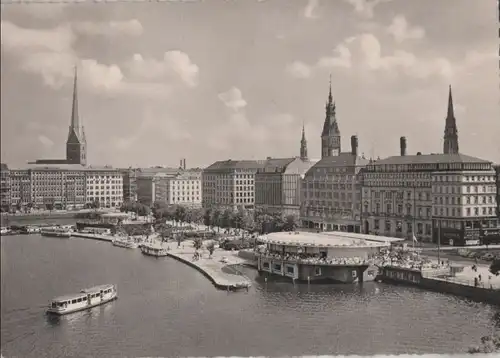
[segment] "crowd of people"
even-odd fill
[[[358,265],[369,264],[369,262],[360,257],[328,257],[322,256],[318,254],[294,253],[285,253],[285,255],[277,252],[271,252],[267,249],[259,251],[259,252],[262,257],[304,264],[323,265]]]

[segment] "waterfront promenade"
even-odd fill
[[[182,243],[180,247],[175,243],[163,243],[164,247],[167,247],[169,256],[176,259],[197,269],[210,279],[217,288],[222,289],[228,289],[244,287],[251,287],[251,280],[243,275],[233,274],[222,271],[227,266],[247,263],[247,260],[239,257],[237,251],[225,251],[216,247],[211,257],[205,247],[207,240],[204,244],[204,247],[197,252],[201,255],[195,260],[195,249],[193,245],[193,241],[187,240]]]

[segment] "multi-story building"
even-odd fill
[[[351,150],[347,152],[341,152],[341,135],[336,116],[336,106],[332,99],[331,84],[326,109],[326,116],[321,137],[322,159],[310,168],[305,175],[302,185],[302,194],[301,219],[303,227],[325,230],[334,230],[354,232],[360,232],[360,200],[363,169],[369,161],[362,156],[358,155],[358,136],[351,136]]]
[[[123,177],[120,171],[109,167],[99,168],[88,167],[84,172],[85,173],[86,187],[86,192],[85,203],[88,204],[98,202],[100,207],[112,208],[121,206],[123,202]]]
[[[126,169],[120,169],[123,179],[123,202],[133,202],[137,201],[137,178],[139,173],[139,169],[133,168]]]
[[[1,162],[0,167],[0,207],[2,212],[9,211],[11,205],[10,182],[10,171],[7,165]]]
[[[458,139],[450,89],[446,122],[444,154],[406,155],[406,137],[400,137],[400,155],[376,161],[368,165],[364,172],[362,196],[362,216],[364,232],[396,237],[411,238],[414,234],[417,239],[455,245],[470,245],[477,244],[487,236],[491,240],[500,240],[497,226],[498,221],[495,211],[496,201],[495,173],[491,162],[458,153]]]
[[[202,204],[204,208],[218,207],[221,208],[234,208],[242,206],[253,210],[255,201],[255,175],[258,169],[263,169],[265,161],[241,160],[242,161],[227,160],[225,161],[217,161],[204,170],[202,176]]]
[[[168,194],[169,180],[179,175],[183,171],[182,168],[173,168],[156,167],[152,168],[142,168],[137,172],[136,183],[136,189],[137,201],[148,206],[152,206],[155,201],[163,202],[167,202],[168,198]]]
[[[496,198],[497,205],[496,214],[500,221],[500,164],[497,164],[493,166],[496,173],[496,189],[497,193]]]
[[[202,174],[201,170],[188,170],[168,180],[167,196],[166,200],[168,204],[178,204],[193,207],[201,207],[202,203],[202,182],[201,178]]]
[[[255,176],[255,208],[264,209],[270,212],[278,212],[286,216],[291,215],[300,216],[301,193],[302,185],[302,179],[306,173],[314,163],[300,158],[293,158],[273,159],[269,158],[266,162],[263,168],[258,170]]]
[[[123,187],[122,177],[120,172],[111,168],[95,168],[78,165],[63,164],[56,167],[38,166],[31,166],[25,169],[11,169],[11,205],[19,208],[23,207],[42,208],[52,207],[58,209],[81,208],[88,204],[98,202],[101,207],[119,207],[123,200],[122,185]]]
[[[277,158],[267,158],[263,168],[257,170],[255,177],[255,207],[266,210],[270,212],[278,212],[286,216],[291,215],[300,216],[302,180],[305,174],[316,162],[308,160],[307,149],[307,142],[305,136],[305,130],[303,126],[300,147],[300,157],[279,159]]]

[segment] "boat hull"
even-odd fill
[[[41,232],[41,235],[44,236],[49,237],[66,238],[71,238],[71,233],[53,233]]]
[[[46,313],[48,314],[61,316],[93,308],[108,303],[117,299],[119,295],[115,295],[113,296],[102,300],[102,301],[81,307],[73,308],[62,311],[50,309],[51,308],[47,309]]]
[[[130,249],[136,249],[138,248],[138,244],[130,242],[121,242],[113,241],[112,244],[113,246]]]

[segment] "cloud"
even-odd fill
[[[393,19],[392,23],[387,27],[387,32],[393,36],[396,41],[400,43],[406,40],[413,39],[421,39],[425,37],[425,30],[421,27],[418,26],[410,27],[406,19],[403,15],[396,15]]]
[[[450,62],[444,58],[418,58],[412,53],[396,49],[392,55],[383,56],[380,43],[376,36],[372,34],[366,33],[358,37],[365,67],[371,70],[400,70],[410,76],[422,79],[427,78],[432,75],[438,75],[446,77],[452,76],[453,72],[453,68]]]
[[[300,61],[294,61],[286,66],[285,71],[293,77],[295,78],[304,79],[311,77],[312,73],[312,70],[310,66]]]
[[[351,53],[349,49],[346,45],[341,43],[334,50],[334,56],[329,56],[321,57],[318,61],[317,66],[320,67],[330,68],[335,67],[340,67],[351,68]],[[346,43],[352,42],[352,38],[346,39]]]
[[[307,6],[305,7],[304,12],[304,17],[308,18],[309,19],[314,19],[318,18],[318,15],[314,13],[319,4],[319,0],[308,0]]]
[[[246,106],[247,102],[243,99],[241,90],[233,86],[232,88],[225,92],[218,94],[218,98],[225,104],[225,106],[235,111],[238,111]],[[241,120],[240,116],[236,120],[237,122]]]
[[[168,78],[177,77],[189,87],[196,87],[198,84],[199,67],[191,61],[188,55],[181,51],[175,50],[166,52],[164,54],[163,60],[149,59],[144,59],[141,54],[135,54],[132,59],[132,60],[127,63],[126,66],[132,76],[135,77],[147,80],[156,80],[164,78]]]
[[[1,25],[2,37],[2,48],[10,54],[17,57],[20,69],[26,72],[40,75],[47,86],[57,89],[71,82],[74,74],[74,66],[78,66],[82,86],[90,91],[98,94],[144,96],[151,99],[163,99],[171,94],[176,79],[190,87],[197,86],[199,67],[191,62],[188,55],[180,51],[170,51],[165,53],[163,60],[150,59],[145,61],[139,53],[124,67],[131,73],[124,73],[123,69],[117,64],[104,64],[95,59],[80,59],[74,48],[78,35],[78,31],[86,30],[88,34],[115,35],[119,33],[131,35],[138,34],[142,29],[137,19],[124,23],[97,24],[94,28],[87,24],[75,32],[72,26],[61,26],[50,29],[37,30],[23,28],[9,22],[2,21]]]
[[[73,24],[73,27],[76,33],[97,36],[115,36],[119,35],[128,36],[134,36],[136,37],[142,35],[143,31],[142,25],[137,19],[133,19],[128,21],[123,21],[115,22],[117,21],[103,22],[78,22]]]
[[[345,1],[353,6],[356,13],[361,16],[369,19],[374,17],[374,8],[378,5],[382,3],[387,3],[393,1],[391,0],[345,0]]]
[[[54,142],[50,139],[47,137],[43,135],[39,135],[38,137],[38,141],[44,146],[48,148],[48,147],[52,147],[54,144]]]

